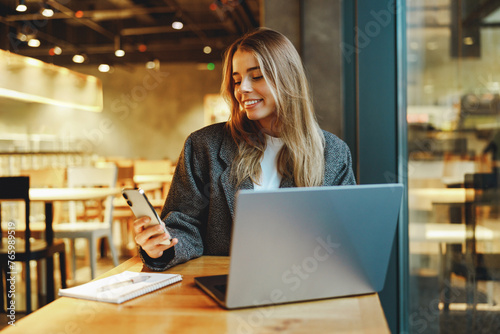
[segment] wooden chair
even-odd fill
[[[30,187],[42,188],[46,187],[53,188],[57,188],[64,187],[66,182],[66,168],[44,168],[40,169],[33,169],[21,170],[21,176],[30,176]]]
[[[132,238],[133,234],[132,227],[133,216],[131,210],[120,193],[114,198],[113,222],[119,223],[121,248],[120,251],[121,255],[133,256],[137,254],[135,242]],[[136,186],[133,180],[134,172],[134,168],[133,164],[127,165],[118,165],[118,169],[117,186],[121,188],[135,188]]]
[[[66,187],[66,168],[61,167],[59,168],[53,168],[31,169],[21,170],[20,176],[28,176],[30,179],[30,187],[35,188],[61,188]],[[63,209],[63,203],[59,202],[53,202],[53,224],[62,221]],[[44,224],[37,221],[31,220],[31,233],[36,232],[43,231],[45,228]],[[43,204],[41,203],[32,203],[32,210],[34,204]]]
[[[13,262],[21,262],[25,264],[26,301],[26,313],[32,312],[31,289],[31,277],[30,260],[38,261],[43,259],[47,260],[46,280],[47,284],[47,301],[55,300],[54,285],[53,257],[57,252],[59,255],[59,261],[62,287],[66,288],[65,244],[60,241],[49,240],[51,233],[46,233],[46,240],[33,240],[31,234],[29,221],[30,213],[29,182],[29,177],[0,177],[0,200],[5,201],[23,201],[25,209],[24,217],[25,219],[25,228],[21,230],[14,230],[14,223],[8,224],[7,237],[1,239],[0,258],[2,272],[5,276],[6,290],[8,293],[10,284],[7,281],[9,273],[17,271],[13,267]],[[7,292],[7,305],[11,305],[12,296],[11,298]],[[2,295],[1,302],[2,311],[4,308]],[[0,282],[4,281],[0,276]],[[2,292],[4,287],[0,286]],[[38,276],[38,280],[43,279]],[[50,228],[46,225],[46,229]]]
[[[74,278],[76,270],[76,257],[74,241],[78,238],[83,238],[87,239],[89,248],[91,272],[92,279],[96,277],[97,255],[97,240],[104,238],[107,240],[111,252],[114,265],[118,266],[118,257],[114,246],[112,234],[113,200],[114,196],[110,195],[104,200],[103,213],[99,221],[82,221],[77,219],[77,210],[75,202],[69,202],[69,222],[54,225],[54,234],[56,238],[72,239],[72,269]],[[68,167],[67,172],[67,177],[68,187],[116,187],[117,175],[117,169],[115,165],[109,165],[106,167]]]
[[[151,176],[151,179],[154,180],[155,176],[160,176],[161,179],[164,179],[164,176],[172,176],[175,168],[170,160],[166,159],[161,160],[134,160],[134,171],[136,183],[139,187],[141,182],[137,180],[137,177],[144,176],[148,179],[147,176]],[[147,191],[148,195],[150,196],[150,200],[160,198],[165,199],[168,193],[171,181],[171,177],[166,181],[151,181],[158,184],[158,192],[151,191]]]
[[[160,174],[158,175],[166,174],[170,174],[172,169],[172,162],[166,159],[164,160],[134,160],[134,170],[135,174],[144,175],[151,175]]]

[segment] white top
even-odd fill
[[[277,167],[277,162],[278,154],[281,149],[283,145],[283,141],[279,138],[268,136],[270,135],[265,135],[266,139],[266,149],[264,153],[263,157],[261,161],[261,168],[262,172],[261,176],[260,185],[254,183],[254,189],[257,190],[275,189],[279,188],[281,180],[281,176],[278,172]]]

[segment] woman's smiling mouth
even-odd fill
[[[251,107],[255,105],[261,101],[263,100],[261,99],[253,99],[249,100],[243,101],[243,105],[246,107]]]

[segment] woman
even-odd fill
[[[167,233],[160,234],[161,227],[144,228],[148,218],[137,219],[134,223],[135,240],[140,247],[140,254],[145,264],[153,270],[162,270],[202,255],[228,255],[229,251],[235,195],[238,189],[269,189],[281,187],[302,187],[356,184],[351,165],[351,157],[347,145],[334,135],[320,129],[315,118],[306,77],[300,58],[295,48],[285,36],[273,30],[261,28],[240,38],[232,44],[226,52],[223,73],[222,94],[229,104],[232,113],[228,122],[211,125],[193,133],[187,138],[176,169],[168,196],[161,215],[173,240],[168,246],[162,244],[170,238]]]

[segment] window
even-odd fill
[[[479,0],[406,0],[407,48],[408,195],[409,229],[409,333],[469,333],[477,331],[492,333],[500,331],[500,186],[499,174],[500,156],[500,9],[498,1]]]

